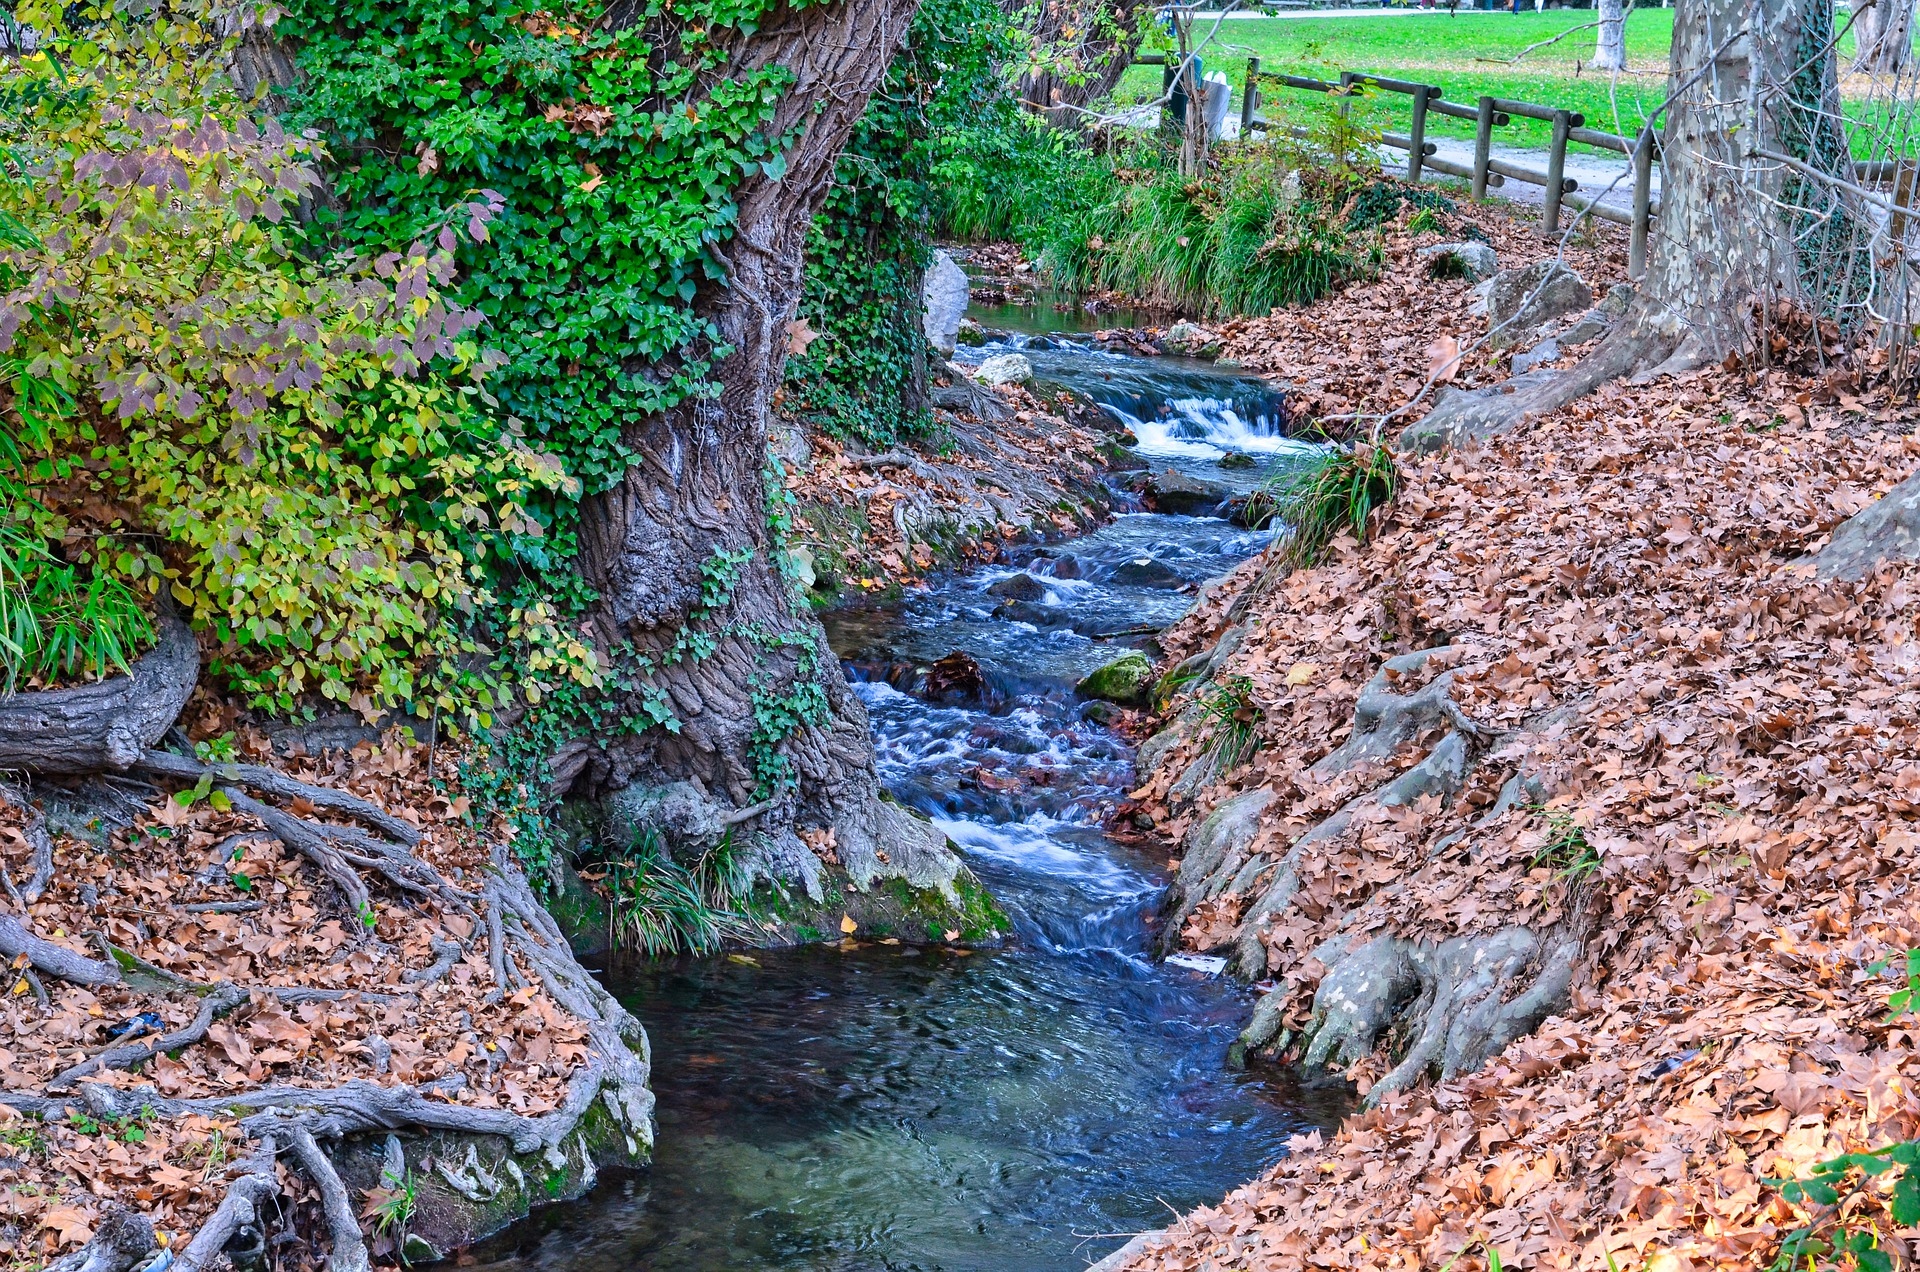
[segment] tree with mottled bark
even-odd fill
[[[1627,314],[1579,365],[1500,393],[1445,390],[1428,416],[1401,434],[1404,445],[1423,450],[1505,432],[1622,376],[1676,373],[1756,350],[1756,299],[1819,315],[1856,339],[1870,339],[1902,315],[1892,309],[1903,290],[1874,256],[1880,230],[1858,196],[1839,107],[1832,0],[1681,0],[1676,8],[1664,132],[1660,135],[1661,203],[1650,237],[1649,265]]]
[[[1138,40],[1139,0],[1007,0],[1007,14],[1027,37],[1029,58],[1016,86],[1016,96],[1023,105],[1057,127],[1075,126],[1087,105],[1110,92],[1130,63]]]
[[[1853,27],[1856,43],[1856,55],[1851,67],[1853,73],[1890,77],[1903,73],[1913,62],[1913,36],[1914,0],[1862,0],[1855,8]]]

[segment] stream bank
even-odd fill
[[[1102,488],[1120,510],[1097,529],[1040,543],[998,540],[993,562],[896,597],[827,611],[829,639],[870,714],[883,784],[898,803],[933,820],[1010,917],[1010,940],[999,950],[924,946],[864,926],[837,944],[607,966],[605,981],[648,1027],[660,1124],[654,1162],[647,1174],[605,1184],[584,1204],[554,1208],[475,1256],[490,1269],[904,1269],[950,1272],[1059,1269],[1092,1262],[1177,1207],[1201,1203],[1280,1157],[1293,1137],[1333,1125],[1345,1093],[1303,1089],[1274,1069],[1230,1070],[1224,1059],[1250,1001],[1234,983],[1154,958],[1152,917],[1166,880],[1164,862],[1104,830],[1134,782],[1134,747],[1072,689],[1084,675],[1182,616],[1202,585],[1259,551],[1269,538],[1215,517],[1148,513],[1124,489]],[[1111,404],[1110,426],[1134,431],[1139,460],[1245,489],[1275,465],[1317,449],[1283,434],[1284,404],[1271,388],[1195,364],[1110,355],[1090,340],[1043,352],[1023,333],[1006,333],[997,349],[1028,348],[1060,388]],[[1252,472],[1218,467],[1229,446],[1261,456]]]
[[[1181,846],[1171,916],[1182,948],[1215,954],[1271,987],[1241,1037],[1248,1055],[1346,1077],[1370,1106],[1324,1141],[1134,1247],[1116,1266],[1157,1270],[1489,1267],[1699,1269],[1767,1266],[1789,1232],[1813,1223],[1831,1240],[1836,1214],[1789,1204],[1772,1181],[1802,1177],[1819,1161],[1920,1136],[1913,1017],[1887,1009],[1920,923],[1908,881],[1920,833],[1919,564],[1889,560],[1826,578],[1805,567],[1835,527],[1913,471],[1920,449],[1900,412],[1829,397],[1809,378],[1718,369],[1650,386],[1617,385],[1490,445],[1409,464],[1401,491],[1364,545],[1345,538],[1312,570],[1252,562],[1164,639],[1170,662],[1203,655],[1204,674],[1174,705],[1141,779],[1139,812]],[[1230,684],[1245,693],[1259,744],[1242,764],[1213,763],[1210,726],[1193,701]],[[1915,1245],[1869,1189],[1845,1223],[1910,1256]]]

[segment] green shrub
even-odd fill
[[[64,673],[118,663],[149,631],[132,594],[170,594],[219,645],[212,668],[256,705],[291,710],[311,692],[368,711],[404,704],[450,706],[455,662],[476,650],[470,629],[498,568],[543,530],[525,509],[531,496],[577,490],[555,460],[529,447],[496,412],[480,381],[490,365],[471,336],[480,319],[449,295],[456,246],[483,243],[500,203],[487,195],[451,204],[412,246],[370,258],[307,259],[288,233],[296,203],[317,188],[316,152],[275,125],[259,129],[225,77],[226,47],[187,9],[85,11],[71,31],[53,7],[20,15],[48,38],[48,52],[0,65],[1,210],[15,230],[0,247],[0,353],[11,379],[4,426],[23,443],[21,466],[35,524],[0,541],[13,550],[12,595],[51,615],[36,646],[23,619],[6,624],[13,672],[42,657]],[[32,548],[33,537],[79,546],[75,562]]]
[[[1391,500],[1398,484],[1398,470],[1390,450],[1383,444],[1363,442],[1330,451],[1311,463],[1269,479],[1249,507],[1248,522],[1261,527],[1277,520],[1284,528],[1283,554],[1287,560],[1302,567],[1318,563],[1330,541],[1344,530],[1363,540],[1371,513]]]

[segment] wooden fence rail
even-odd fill
[[[1652,164],[1658,141],[1648,130],[1631,139],[1587,127],[1582,113],[1540,104],[1481,95],[1474,107],[1445,100],[1442,86],[1345,70],[1337,82],[1263,70],[1257,57],[1248,59],[1239,120],[1243,136],[1270,125],[1257,114],[1263,84],[1297,91],[1345,97],[1361,86],[1412,98],[1410,125],[1405,133],[1384,133],[1382,145],[1407,152],[1405,179],[1413,184],[1430,171],[1469,182],[1473,199],[1481,200],[1509,179],[1539,186],[1544,190],[1541,234],[1550,237],[1559,233],[1563,207],[1630,227],[1629,276],[1637,278],[1644,272],[1647,228],[1658,209],[1651,191]],[[1632,158],[1632,211],[1627,211],[1577,195],[1579,181],[1564,175],[1567,145],[1576,142]],[[1539,120],[1552,125],[1545,172],[1492,155],[1493,129],[1509,126],[1515,117]],[[1474,159],[1469,166],[1438,157],[1435,145],[1426,139],[1428,117],[1434,113],[1475,123]],[[1163,54],[1147,54],[1135,60],[1163,67],[1163,93],[1169,97],[1177,67]]]

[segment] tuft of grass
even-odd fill
[[[1371,276],[1380,264],[1379,248],[1370,235],[1357,235],[1331,214],[1345,199],[1345,184],[1329,172],[1291,165],[1283,151],[1264,145],[1221,146],[1217,164],[1202,180],[1182,179],[1167,156],[1150,149],[1134,153],[1124,166],[1115,166],[1103,196],[1058,221],[1046,240],[1043,262],[1060,285],[1079,290],[1113,289],[1149,302],[1216,317],[1266,313],[1276,308],[1307,304],[1350,280]]]
[[[1344,530],[1363,540],[1371,514],[1393,498],[1400,477],[1390,449],[1382,443],[1364,442],[1329,452],[1316,461],[1271,478],[1258,492],[1249,510],[1248,523],[1260,527],[1278,521],[1287,532],[1281,552],[1288,562],[1305,568],[1319,562],[1328,544]]]
[[[1207,739],[1204,750],[1214,758],[1216,773],[1230,773],[1251,757],[1260,746],[1257,732],[1258,712],[1251,700],[1252,683],[1247,677],[1232,677],[1199,697],[1198,704]]]
[[[751,878],[737,855],[730,833],[688,868],[670,858],[656,832],[648,829],[625,854],[606,862],[606,881],[615,939],[621,945],[648,957],[712,952],[727,939],[746,932],[745,920],[733,908],[746,895]]]
[[[1584,879],[1598,872],[1602,864],[1601,856],[1588,840],[1582,827],[1575,821],[1571,813],[1561,810],[1539,808],[1548,823],[1548,836],[1540,851],[1529,861],[1529,868],[1547,868],[1555,871],[1562,879]]]

